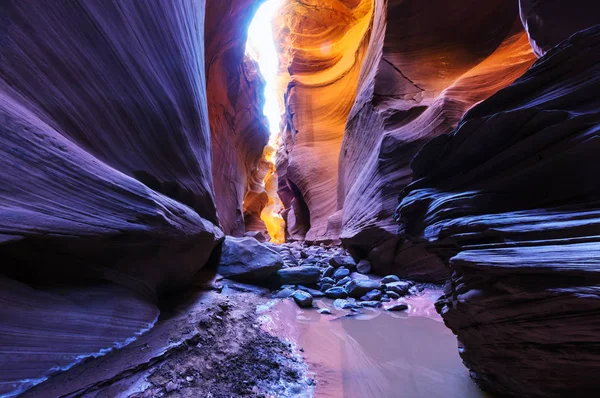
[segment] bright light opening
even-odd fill
[[[254,18],[249,27],[246,49],[246,53],[252,58],[257,61],[261,73],[266,82],[265,91],[265,103],[263,112],[268,119],[272,142],[276,138],[279,133],[279,127],[281,115],[277,91],[277,77],[279,69],[279,58],[273,34],[273,20],[283,0],[267,0],[257,11]]]
[[[281,215],[283,205],[277,193],[278,187],[278,181],[276,169],[276,156],[279,145],[279,139],[280,123],[282,111],[278,94],[277,78],[279,71],[279,57],[273,34],[273,22],[283,0],[267,0],[257,11],[254,18],[249,27],[246,54],[257,62],[261,73],[265,81],[265,88],[264,92],[265,100],[263,112],[269,122],[270,140],[263,153],[263,159],[269,166],[263,181],[264,188],[268,198],[268,202],[261,212],[260,217],[266,227],[272,242],[282,244],[285,240],[285,223]]]

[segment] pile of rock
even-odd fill
[[[281,298],[292,297],[301,308],[308,308],[312,306],[312,297],[325,297],[334,299],[334,306],[339,309],[355,309],[367,307],[375,308],[380,307],[386,302],[391,302],[409,294],[414,294],[423,289],[411,281],[405,281],[394,275],[389,275],[383,278],[367,275],[371,269],[368,260],[362,260],[357,263],[342,247],[330,246],[305,246],[296,242],[274,246],[273,249],[292,256],[287,262],[291,264],[295,262],[298,265],[285,267],[277,271],[277,278],[281,285],[280,289],[273,293],[273,298]],[[395,311],[409,308],[403,303],[394,303],[386,308]]]
[[[423,289],[411,281],[405,281],[394,275],[389,275],[383,278],[370,275],[371,266],[367,260],[362,260],[357,263],[341,246],[308,246],[295,242],[278,245],[267,243],[261,243],[252,237],[236,238],[227,236],[223,245],[218,273],[227,278],[240,281],[271,286],[277,289],[273,294],[273,298],[291,298],[302,308],[312,308],[314,297],[325,297],[334,299],[334,307],[341,309],[356,309],[366,307],[381,307],[383,303],[389,302],[388,310],[399,310],[407,308],[405,304],[391,302],[409,294],[414,294]]]

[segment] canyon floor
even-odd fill
[[[275,299],[282,291],[236,282],[207,269],[201,272],[189,289],[171,297],[164,303],[159,320],[151,330],[124,348],[87,361],[53,377],[24,393],[24,397],[64,396],[69,397],[232,397],[241,396],[264,397],[422,397],[443,396],[484,397],[471,380],[457,353],[455,337],[443,324],[434,307],[434,302],[441,294],[441,287],[433,285],[421,286],[406,297],[381,303],[386,307],[359,306],[355,300],[335,300],[315,294],[311,308],[301,308],[292,297]],[[402,311],[387,311],[399,300],[408,308]],[[318,248],[325,258],[332,253]]]

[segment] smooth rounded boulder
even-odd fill
[[[348,294],[344,288],[340,287],[332,287],[324,292],[326,297],[334,299],[343,299],[349,296],[348,295]]]
[[[387,307],[386,308],[387,311],[403,311],[408,309],[408,305],[404,303],[395,303]]]
[[[358,280],[354,280],[349,283],[346,287],[346,292],[347,290],[349,296],[353,298],[359,298],[371,291],[375,289],[380,289],[380,284],[378,281],[366,279],[360,279]]]
[[[333,274],[333,279],[338,280],[344,279],[350,275],[350,271],[346,268],[342,267],[343,268],[338,268]]]
[[[341,267],[345,267],[349,269],[352,269],[356,267],[356,263],[352,257],[350,256],[337,255],[329,259],[329,264],[334,267],[337,268]]]
[[[290,297],[294,300],[299,307],[304,308],[308,308],[312,307],[313,298],[311,294],[302,290],[296,290]]]
[[[381,281],[382,284],[385,284],[395,282],[399,282],[400,280],[400,278],[398,276],[394,275],[388,275],[384,277],[383,277]]]
[[[283,264],[282,257],[277,253],[253,238],[246,237],[242,238],[227,236],[223,244],[221,257],[217,272],[224,277],[236,280],[251,282],[264,282],[277,271],[282,268]]]
[[[410,284],[408,282],[402,281],[395,281],[397,282],[392,282],[384,285],[387,292],[388,291],[393,292],[399,294],[397,295],[403,296],[407,294],[410,288]]]

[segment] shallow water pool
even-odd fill
[[[315,300],[315,305],[331,309],[332,315],[320,315],[315,309],[305,310],[299,308],[290,300],[284,300],[276,304],[262,316],[262,328],[288,340],[304,350],[303,355],[317,383],[315,393],[316,397],[350,397],[354,398],[379,397],[427,398],[448,397],[468,398],[487,397],[472,381],[458,354],[456,337],[445,326],[432,305],[442,292],[438,290],[426,290],[421,296],[405,299],[410,309],[404,312],[390,312],[380,309],[362,309],[360,314],[335,309],[329,299]]]

